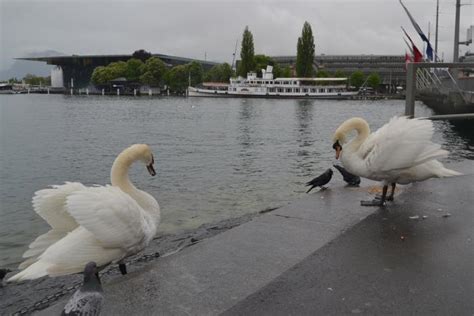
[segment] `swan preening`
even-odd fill
[[[412,119],[404,117],[395,117],[371,135],[368,123],[361,118],[351,118],[340,125],[335,132],[333,139],[333,147],[336,151],[336,159],[340,159],[343,165],[350,173],[370,179],[383,182],[383,193],[381,199],[375,199],[371,201],[363,201],[361,205],[384,205],[385,200],[392,200],[396,184],[406,184],[431,178],[437,178],[461,175],[459,172],[445,168],[437,159],[448,155],[448,151],[442,150],[440,145],[431,141],[434,129],[432,122],[428,120]],[[347,134],[355,130],[358,136],[347,142]],[[390,196],[386,197],[389,183],[392,188]]]
[[[127,272],[122,260],[144,249],[155,236],[160,219],[160,209],[156,200],[149,194],[136,188],[128,179],[128,171],[133,162],[138,161],[145,163],[150,174],[155,175],[153,154],[147,144],[135,144],[121,152],[114,161],[111,171],[111,185],[87,187],[77,182],[69,182],[36,192],[33,198],[33,209],[51,226],[50,230],[33,241],[23,256],[26,260],[18,266],[22,271],[11,277],[8,281],[19,281],[39,278],[47,275],[56,276],[81,272],[87,263],[93,261],[100,267],[113,262],[119,263],[122,274]]]

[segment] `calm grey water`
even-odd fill
[[[342,121],[353,116],[365,117],[374,129],[380,127],[392,116],[403,113],[404,101],[348,101],[176,98],[131,98],[123,97],[43,95],[0,96],[0,166],[0,267],[19,263],[23,252],[34,238],[48,229],[46,223],[32,211],[31,198],[36,190],[67,181],[78,181],[88,185],[109,183],[110,168],[115,157],[121,150],[134,143],[149,143],[155,152],[157,177],[150,177],[144,166],[137,164],[131,169],[131,177],[138,187],[147,191],[156,197],[162,209],[162,223],[159,229],[162,235],[196,227],[202,224],[282,205],[303,195],[305,191],[304,183],[328,168],[334,161],[331,139],[332,133]],[[453,152],[450,159],[473,159],[472,139],[467,139],[448,123],[437,121],[435,139]],[[417,115],[430,115],[432,111],[418,104]]]

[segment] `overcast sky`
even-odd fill
[[[270,55],[295,55],[297,40],[305,20],[311,24],[316,44],[316,54],[404,54],[406,47],[399,27],[403,25],[421,49],[423,46],[398,0],[315,0],[309,1],[287,0],[283,1],[271,0],[242,1],[236,0],[164,1],[86,0],[0,0],[1,56],[1,68],[9,67],[14,57],[21,57],[33,52],[54,50],[68,54],[127,54],[142,48],[151,52],[203,59],[231,62],[236,40],[240,40],[246,24],[254,36],[255,52]],[[451,60],[453,51],[455,0],[440,0],[439,35],[439,55]],[[434,48],[434,35],[436,0],[403,0],[424,31],[428,34],[428,23],[431,22],[431,38]],[[467,27],[474,23],[474,11],[473,0],[463,0],[461,15],[461,40],[465,40]],[[461,46],[461,53],[474,50],[472,46]]]

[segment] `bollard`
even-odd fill
[[[148,92],[149,96],[152,96],[152,90],[150,89],[148,89]]]
[[[106,95],[105,94],[105,90],[103,88],[102,90],[102,96]]]
[[[73,89],[71,87],[70,91],[70,95],[73,95]]]
[[[86,95],[89,95],[89,90],[90,89],[86,88]]]
[[[137,94],[137,90],[135,88],[134,90],[134,96],[138,95]]]
[[[47,92],[48,96],[50,93],[50,89],[48,87]]]
[[[117,96],[120,96],[120,91],[117,87]]]

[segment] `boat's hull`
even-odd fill
[[[223,97],[246,98],[274,98],[285,99],[283,98],[292,99],[349,99],[357,95],[359,92],[353,92],[349,91],[336,93],[316,93],[312,94],[296,93],[269,93],[247,92],[249,93],[241,92],[232,92],[224,90],[220,90],[200,89],[192,87],[188,87],[188,97]]]

